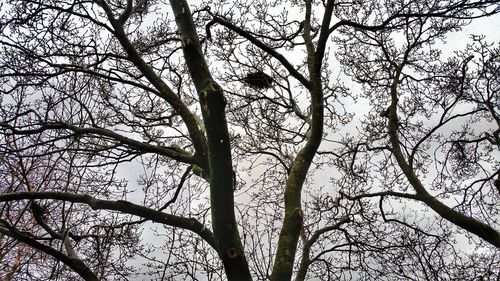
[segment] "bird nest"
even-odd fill
[[[250,87],[258,89],[267,89],[272,87],[272,83],[273,81],[272,77],[261,71],[256,71],[258,72],[253,72],[249,73],[243,78],[243,82],[244,82],[250,86]]]

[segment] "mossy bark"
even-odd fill
[[[328,38],[328,29],[331,19],[334,1],[328,1],[325,10],[318,42],[315,50],[312,36],[311,35],[311,26],[312,8],[311,1],[305,1],[306,9],[306,14],[304,24],[304,32],[303,36],[306,44],[310,86],[308,89],[311,96],[311,122],[307,142],[297,155],[293,162],[288,178],[285,189],[285,212],[283,226],[280,233],[271,280],[275,281],[290,280],[292,276],[298,241],[303,224],[303,212],[301,209],[301,195],[304,182],[314,157],[321,143],[323,135],[324,111],[322,82],[321,77],[322,62],[324,57],[325,45]]]

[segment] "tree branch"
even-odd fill
[[[20,135],[25,135],[41,133],[48,130],[59,130],[64,129],[72,131],[77,135],[96,135],[109,137],[117,141],[121,144],[126,145],[141,152],[156,153],[185,163],[194,164],[196,159],[188,152],[178,147],[166,147],[154,145],[132,139],[124,136],[108,129],[91,127],[93,128],[84,128],[69,124],[63,123],[50,123],[42,124],[39,128],[27,130],[20,130],[13,126],[4,122],[0,123],[0,128],[8,128],[13,134]]]
[[[53,248],[43,244],[30,237],[27,236],[20,232],[6,221],[0,218],[0,233],[4,234],[8,236],[47,254],[51,256],[60,261],[69,267],[81,276],[84,280],[89,281],[99,281],[97,275],[80,259],[76,259],[66,255],[63,253]]]
[[[311,86],[310,81],[306,78],[281,54],[269,46],[264,43],[254,36],[243,29],[216,15],[209,11],[209,14],[213,17],[212,21],[218,23],[227,28],[235,32],[239,35],[250,41],[250,42],[276,59],[288,70],[290,74],[300,82],[305,88],[309,89]]]
[[[34,199],[45,199],[60,200],[75,203],[85,204],[95,210],[112,210],[141,217],[155,222],[184,229],[189,230],[197,234],[211,246],[215,249],[217,249],[217,243],[211,231],[197,220],[193,218],[187,218],[169,214],[146,207],[122,200],[118,200],[114,201],[97,199],[89,195],[84,195],[61,192],[18,192],[16,193],[10,193],[0,194],[0,202],[7,202],[19,200]]]
[[[388,132],[392,148],[392,152],[399,166],[409,182],[412,185],[421,201],[423,202],[445,219],[454,224],[470,232],[475,234],[496,247],[500,247],[500,233],[490,226],[471,217],[465,215],[449,207],[430,194],[426,189],[417,176],[414,171],[405,158],[401,148],[398,132],[398,119],[397,115],[398,93],[397,89],[400,82],[400,78],[404,64],[403,62],[398,68],[391,86],[390,92],[391,98],[391,104],[389,107],[389,113]],[[407,50],[404,61],[405,61],[409,50]]]
[[[205,169],[208,169],[206,154],[207,150],[207,145],[205,137],[201,129],[198,125],[197,118],[186,105],[155,72],[152,67],[145,62],[134,46],[130,41],[124,29],[123,23],[119,20],[115,18],[110,7],[102,1],[98,1],[99,5],[104,9],[110,22],[114,29],[114,34],[127,54],[129,59],[144,75],[148,80],[159,92],[161,97],[177,111],[185,123],[193,142],[196,151],[195,155],[200,161],[199,165]]]

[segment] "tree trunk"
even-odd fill
[[[240,281],[251,280],[248,264],[244,253],[235,218],[233,193],[234,181],[230,144],[225,112],[226,103],[222,89],[213,79],[206,63],[189,7],[185,0],[172,0],[170,1],[181,38],[186,63],[198,93],[206,131],[208,144],[208,151],[200,152],[204,157],[208,157],[208,170],[210,189],[212,222],[214,234],[217,242],[219,255],[222,260],[228,280],[236,280]]]

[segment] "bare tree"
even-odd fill
[[[461,278],[475,279],[495,278],[500,260],[494,249],[500,246],[498,222],[500,123],[498,107],[500,48],[477,35],[465,49],[445,57],[440,50],[449,33],[459,31],[475,19],[495,15],[499,10],[499,1],[272,1],[208,1],[191,5],[184,0],[149,0],[29,1],[7,1],[0,10],[1,79],[0,142],[0,203],[0,266],[4,280],[74,280],[76,275],[85,280],[130,280],[135,278],[157,280],[305,280],[312,277],[322,280],[435,280]],[[464,252],[454,240],[467,238],[482,251],[475,254]],[[349,89],[350,77],[360,91],[356,94]],[[125,173],[139,178],[127,183]]]

